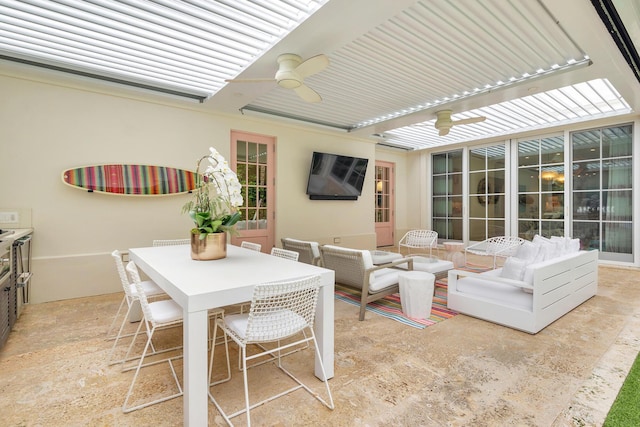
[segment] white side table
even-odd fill
[[[443,242],[443,245],[446,251],[445,258],[449,261],[453,262],[455,268],[461,267],[465,267],[465,258],[463,253],[465,246],[465,244],[461,242]]]
[[[408,271],[399,273],[399,284],[401,304],[403,313],[409,317],[423,319],[428,319],[430,316],[433,299],[435,275],[431,273],[420,271]]]

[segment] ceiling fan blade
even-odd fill
[[[303,78],[310,76],[319,72],[327,68],[329,64],[329,60],[327,56],[323,54],[319,54],[306,60],[299,65],[295,68],[295,72],[299,74]]]
[[[481,122],[486,120],[486,117],[482,116],[481,116],[469,118],[464,119],[456,120],[451,123],[454,125],[460,125],[476,123]]]
[[[315,91],[307,86],[303,84],[298,87],[294,89],[298,96],[307,102],[314,103],[321,102],[322,100],[321,96]]]
[[[273,82],[277,81],[273,78],[256,78],[254,79],[225,79],[225,82],[230,83],[250,83],[269,82]]]

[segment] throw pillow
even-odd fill
[[[514,280],[522,281],[527,264],[526,260],[513,257],[508,257],[506,260],[501,272],[501,277]]]
[[[534,261],[540,249],[540,246],[526,240],[523,244],[518,247],[515,257],[526,261],[530,263]]]

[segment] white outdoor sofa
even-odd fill
[[[448,308],[457,312],[533,334],[538,332],[587,300],[596,295],[598,280],[598,250],[571,252],[548,260],[526,265],[522,281],[502,277],[502,268],[481,273],[474,273],[458,270],[450,270],[448,274]]]

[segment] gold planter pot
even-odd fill
[[[226,257],[226,245],[227,233],[224,232],[218,233],[207,234],[205,238],[200,240],[200,234],[191,234],[191,258],[195,260],[212,260],[221,259]]]

